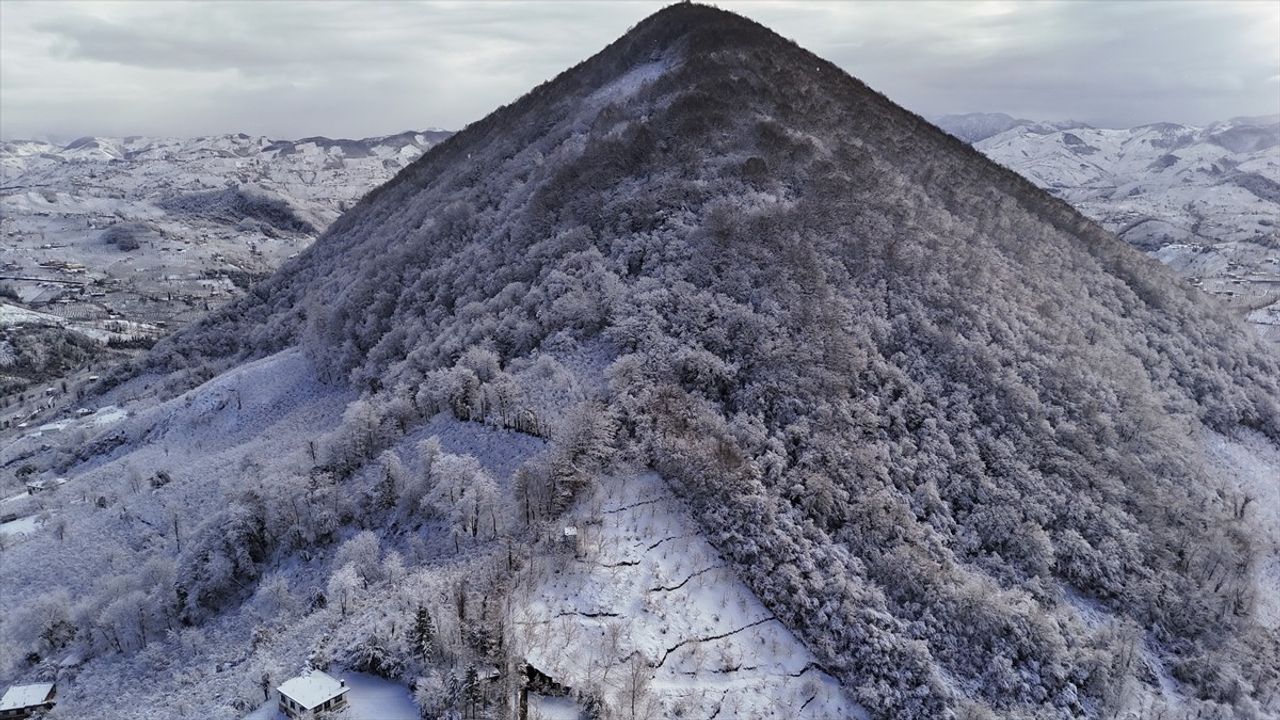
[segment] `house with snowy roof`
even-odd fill
[[[289,718],[309,720],[321,712],[336,710],[346,707],[347,703],[346,695],[349,689],[343,680],[337,679],[320,670],[309,670],[304,674],[286,681],[277,688],[279,710]]]
[[[581,555],[582,546],[579,537],[579,529],[575,526],[564,526],[561,538],[562,546],[576,557]]]
[[[52,490],[67,483],[68,479],[64,477],[58,477],[56,478],[44,478],[30,481],[25,484],[28,494],[33,495],[42,492]]]
[[[36,684],[17,685],[10,687],[0,699],[0,718],[7,720],[29,718],[38,711],[52,709],[56,703],[56,687],[54,683],[34,683]]]

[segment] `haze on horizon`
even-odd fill
[[[0,137],[68,139],[84,135],[193,135],[239,132],[291,138],[308,136],[361,137],[429,127],[461,128],[583,59],[667,2],[306,2],[290,0],[262,3],[41,2],[4,0],[0,2]],[[1280,2],[783,2],[719,2],[720,6],[753,18],[833,61],[902,105],[927,116],[963,112],[1002,112],[1035,119],[1074,119],[1101,126],[1126,126],[1161,121],[1201,124],[1234,116],[1275,114],[1280,105]]]

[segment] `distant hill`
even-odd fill
[[[1028,132],[1039,133],[1049,133],[1059,130],[1066,130],[1089,126],[1073,121],[1043,122],[1015,118],[1003,113],[969,113],[945,115],[932,119],[936,125],[956,137],[970,143],[975,143],[1015,128],[1025,128]]]
[[[1149,253],[1251,320],[1264,336],[1280,343],[1280,116],[1232,119],[1201,127],[1164,123],[1117,129],[1064,125],[1057,129],[1028,121],[995,122],[980,132],[966,133],[957,118],[1004,118],[1008,116],[949,116],[938,120],[941,127],[974,143],[978,150],[1076,207],[1134,246]],[[1005,123],[1007,128],[988,134]]]
[[[248,286],[309,245],[328,224],[369,190],[388,179],[450,133],[433,130],[354,140],[317,137],[288,141],[237,133],[182,139],[141,137],[86,137],[61,145],[23,139],[0,143],[0,233],[6,244],[0,285],[27,307],[79,322],[74,327],[126,326],[131,334],[117,337],[118,352],[107,352],[103,332],[91,333],[99,343],[62,342],[75,352],[42,354],[18,350],[8,353],[0,371],[0,428],[42,411],[45,398],[34,398],[23,392],[36,381],[57,386],[95,372],[92,366],[113,362],[245,292]],[[0,335],[18,349],[52,344],[49,336],[68,331],[45,328],[36,337],[30,326],[0,320]]]

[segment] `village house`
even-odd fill
[[[64,477],[58,477],[56,478],[45,478],[29,481],[25,484],[28,494],[33,495],[43,492],[50,491],[67,483],[68,479]]]
[[[0,699],[0,718],[6,720],[28,718],[39,711],[52,709],[56,703],[56,686],[52,683],[34,683],[36,684],[17,685],[10,687]]]
[[[578,558],[581,554],[581,545],[579,537],[579,532],[577,526],[564,526],[561,538],[562,547],[568,552]]]
[[[346,695],[349,689],[343,680],[337,679],[320,670],[310,670],[300,676],[290,679],[277,688],[279,710],[289,718],[310,720],[320,712],[341,709],[347,705]]]
[[[572,698],[572,688],[559,683],[553,678],[527,662],[522,662],[519,668],[520,682],[518,690],[517,710],[516,714],[517,720],[527,720],[531,717],[539,717],[552,714],[540,711],[551,709],[550,706],[562,711],[566,710],[570,712],[555,713],[556,718],[563,714],[574,718],[578,715],[576,703]],[[530,714],[530,708],[534,708],[534,712]]]

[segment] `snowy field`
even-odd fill
[[[837,681],[821,669],[810,652],[773,616],[727,566],[718,552],[703,539],[683,505],[656,474],[608,478],[568,516],[579,533],[579,558],[568,550],[532,574],[544,580],[515,593],[525,599],[513,612],[521,652],[534,667],[574,690],[601,686],[614,707],[628,707],[637,694],[645,710],[634,717],[815,718],[859,718],[865,714],[849,700]]]
[[[38,518],[35,516],[26,516],[2,523],[0,523],[0,535],[12,536],[17,535],[25,535],[34,532],[38,527]]]
[[[241,367],[164,403],[143,409],[124,399],[137,388],[122,387],[113,392],[119,402],[60,431],[59,438],[84,429],[82,446],[101,450],[69,469],[67,484],[50,491],[6,500],[4,510],[23,514],[22,535],[4,537],[8,545],[0,569],[0,606],[16,602],[16,592],[27,598],[70,584],[98,594],[107,586],[135,587],[145,553],[170,554],[178,542],[190,542],[204,521],[226,506],[228,497],[255,483],[259,491],[308,467],[307,441],[337,423],[350,395],[319,382],[303,354],[292,350]],[[61,703],[72,718],[92,704],[115,718],[198,717],[227,718],[228,701],[245,693],[242,686],[249,674],[244,653],[257,621],[248,609],[229,615],[224,623],[213,623],[166,638],[147,637],[147,651],[129,655],[110,654],[77,671],[74,681],[60,688]],[[313,633],[329,632],[320,616],[281,654],[291,667],[302,661]],[[0,463],[23,457],[42,441],[30,435],[0,451]],[[32,527],[29,513],[40,503],[55,521]],[[173,479],[158,489],[148,482],[157,470],[165,470]],[[64,518],[69,529],[60,539],[54,531],[57,519]],[[153,563],[159,573],[173,572],[170,564]],[[115,704],[100,705],[103,697],[117,698]],[[157,683],[157,672],[169,679]]]

